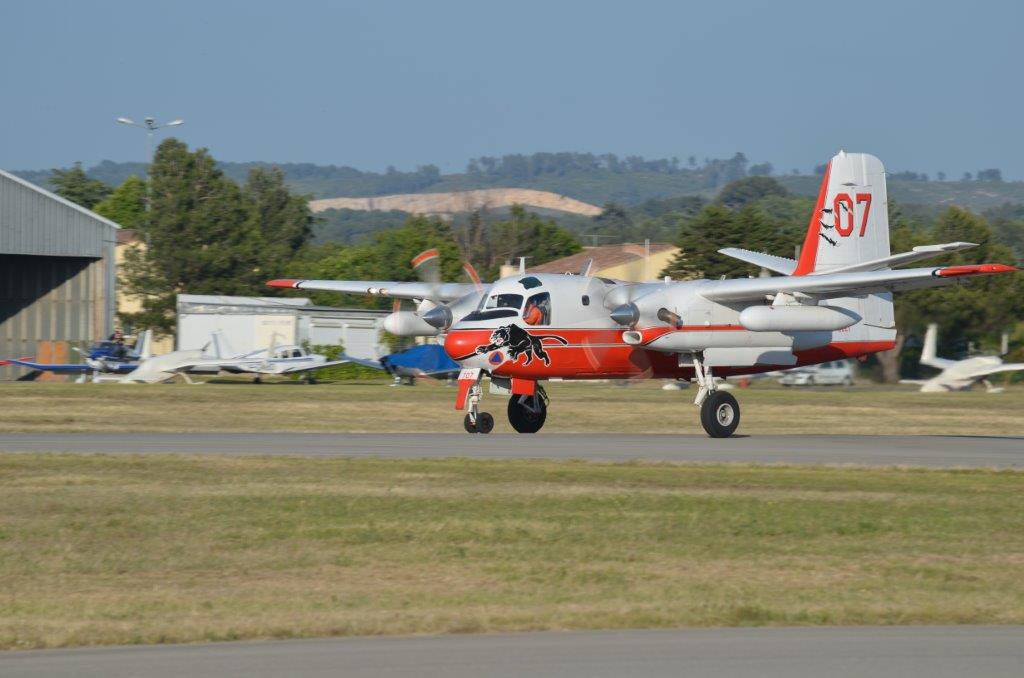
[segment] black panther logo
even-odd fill
[[[495,350],[506,349],[509,360],[516,362],[521,355],[527,356],[523,366],[531,364],[535,356],[544,362],[547,367],[551,364],[550,357],[542,344],[542,340],[552,340],[566,346],[569,342],[561,336],[553,335],[531,335],[523,328],[513,323],[496,329],[490,334],[490,344],[478,346],[473,353],[456,358],[456,360],[463,360],[476,355],[485,354]]]

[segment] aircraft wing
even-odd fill
[[[454,301],[478,290],[477,285],[472,283],[440,283],[381,281],[300,280],[296,279],[278,279],[267,282],[268,287],[292,289],[333,291],[341,293],[387,297],[401,299],[429,299],[441,301]]]
[[[1016,268],[1001,264],[978,264],[915,269],[824,273],[811,275],[710,281],[701,289],[700,294],[711,301],[724,302],[761,300],[766,296],[779,293],[800,294],[820,298],[855,296],[874,293],[954,284],[963,278],[979,275],[1014,272]]]
[[[1024,370],[1024,363],[1003,363],[1005,364],[996,365],[989,367],[980,368],[971,372],[967,377],[976,379],[986,377],[998,373],[1018,371]]]
[[[312,365],[299,366],[285,369],[280,372],[280,374],[289,374],[298,373],[326,368],[339,365],[351,363],[352,359],[345,358]]]
[[[738,248],[724,248],[717,251],[720,253],[747,263],[757,266],[785,275],[791,275],[798,263],[795,260],[760,252],[756,252]]]
[[[81,363],[71,364],[52,364],[40,363],[22,359],[12,359],[3,359],[3,364],[17,365],[35,370],[52,372],[57,373],[84,373],[93,370],[88,364]]]
[[[357,358],[343,354],[343,358],[350,363],[373,369],[384,370],[385,368],[381,362],[377,360]]]

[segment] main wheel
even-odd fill
[[[472,422],[470,414],[467,413],[464,418],[464,427],[467,433],[475,434],[477,432],[475,424]]]
[[[476,429],[477,433],[488,434],[492,431],[494,424],[494,417],[489,413],[485,412],[481,412],[477,414]]]
[[[708,395],[701,407],[700,417],[702,426],[710,437],[717,438],[725,438],[731,436],[738,427],[740,420],[740,411],[738,403],[732,395],[723,391],[714,391]]]
[[[542,428],[546,420],[546,403],[540,395],[528,396],[522,404],[520,400],[521,396],[514,396],[510,398],[508,405],[508,419],[513,428],[520,433],[536,433]]]

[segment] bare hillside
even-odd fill
[[[517,204],[537,208],[554,210],[594,217],[602,211],[597,206],[551,192],[518,188],[496,188],[456,192],[390,195],[373,197],[315,199],[309,203],[313,213],[331,209],[347,209],[369,211],[384,211],[395,210],[420,214],[448,214],[472,211],[483,208],[501,208]]]

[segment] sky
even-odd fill
[[[1021,129],[1024,2],[960,2],[682,2],[567,0],[364,2],[185,0],[158,3],[5,1],[0,4],[0,168],[42,169],[82,162],[145,160],[148,151],[144,131],[114,123],[116,116],[187,121],[173,133],[191,146],[205,146],[218,159],[349,165],[366,171],[435,163],[444,173],[460,172],[470,157],[542,151],[573,151],[659,157],[728,157],[740,150],[753,162],[771,161],[779,172],[808,171],[840,149],[874,153],[893,171],[945,172],[951,177],[984,168],[1001,167],[1006,178],[1024,179]]]

